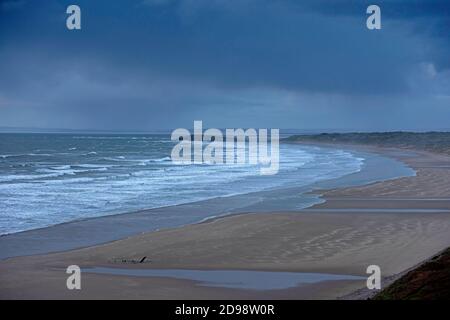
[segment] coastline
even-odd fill
[[[196,285],[195,281],[157,277],[137,280],[133,277],[92,274],[85,275],[92,287],[82,292],[74,293],[65,289],[65,271],[61,269],[70,264],[78,264],[82,266],[109,266],[125,268],[136,268],[134,264],[117,263],[122,258],[131,260],[144,255],[149,256],[150,262],[145,264],[146,268],[259,270],[309,272],[326,272],[338,274],[365,275],[363,266],[375,258],[380,264],[385,275],[392,275],[411,267],[450,245],[450,202],[443,196],[449,194],[448,173],[443,165],[450,163],[448,156],[413,150],[414,156],[408,151],[386,150],[380,148],[360,147],[368,151],[380,152],[405,162],[417,171],[417,176],[388,180],[364,185],[327,190],[318,190],[325,201],[298,212],[249,213],[215,218],[196,224],[142,234],[100,245],[59,253],[28,257],[11,258],[0,262],[0,297],[5,298],[23,297],[30,298],[42,297],[81,298],[189,298],[287,298],[291,299],[308,298],[336,298],[363,286],[361,281],[334,281],[280,290],[258,291],[203,287]],[[425,210],[424,212],[408,213],[402,209]],[[36,279],[45,279],[45,288],[38,284]],[[382,210],[374,215],[373,209]],[[424,214],[426,210],[439,210]],[[352,209],[350,213],[340,211]]]
[[[346,148],[357,157],[365,157],[365,162],[360,171],[351,174],[299,186],[282,187],[262,191],[215,198],[176,205],[114,214],[76,220],[40,228],[0,236],[0,260],[16,256],[23,256],[59,252],[93,246],[131,237],[139,234],[171,228],[176,228],[203,222],[210,219],[251,212],[297,212],[301,209],[307,208],[324,201],[320,198],[322,190],[368,184],[377,181],[387,180],[401,176],[413,175],[414,171],[405,166],[402,162],[373,152],[360,151]],[[340,146],[324,146],[333,150],[340,150]]]

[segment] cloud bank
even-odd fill
[[[411,129],[440,129],[449,128],[450,108],[450,40],[448,36],[450,3],[443,1],[378,1],[382,11],[382,30],[370,31],[365,27],[367,1],[294,1],[248,0],[239,1],[201,0],[77,1],[82,11],[82,31],[68,31],[65,26],[67,1],[11,1],[2,2],[0,9],[0,126],[117,130],[151,130],[190,126],[198,118],[210,127],[264,127],[314,129],[390,130]]]

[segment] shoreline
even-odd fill
[[[65,290],[65,270],[54,271],[70,264],[81,264],[79,266],[135,268],[143,265],[117,263],[122,258],[131,260],[146,255],[151,262],[144,264],[147,269],[236,270],[311,272],[356,275],[365,275],[365,266],[374,259],[382,266],[383,276],[390,276],[410,268],[450,245],[450,213],[397,213],[395,209],[436,208],[450,211],[450,204],[444,195],[449,193],[449,174],[442,164],[448,164],[450,157],[413,150],[417,156],[401,158],[417,171],[417,175],[356,186],[325,190],[317,190],[325,201],[313,206],[314,213],[307,213],[308,209],[295,212],[249,213],[213,218],[206,222],[141,234],[112,242],[80,249],[44,255],[10,258],[0,262],[0,298],[15,298],[57,297],[64,298],[101,298],[204,299],[239,299],[243,298],[268,299],[329,299],[345,296],[364,285],[360,281],[337,281],[325,282],[281,290],[255,291],[205,287],[199,287],[195,281],[154,277],[136,279],[132,276],[86,275],[88,283],[85,291],[76,293]],[[351,213],[326,213],[326,209],[359,209]],[[368,209],[379,208],[381,204],[387,212],[374,214]],[[36,279],[45,279],[45,288],[38,284]],[[392,156],[397,150],[385,151]]]
[[[218,197],[210,199],[163,207],[146,209],[75,220],[61,223],[41,228],[23,231],[0,236],[0,260],[12,257],[51,253],[83,248],[128,238],[139,234],[172,228],[178,228],[224,217],[255,212],[295,212],[311,207],[324,201],[321,197],[322,190],[368,184],[378,181],[383,181],[413,174],[409,167],[405,166],[403,162],[372,151],[368,152],[339,146],[327,146],[322,147],[338,150],[345,148],[355,156],[365,156],[365,162],[360,171],[339,177],[327,179],[302,186],[291,186],[229,196]],[[154,226],[155,221],[150,219],[156,215],[172,217],[162,219],[160,225]],[[378,165],[392,168],[390,172],[379,172]],[[76,233],[79,237],[67,237],[66,234]],[[39,246],[36,245],[35,239],[39,239]],[[121,225],[120,230],[115,226]]]

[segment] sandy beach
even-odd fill
[[[353,187],[318,191],[325,202],[297,212],[245,213],[209,220],[202,223],[141,234],[105,244],[58,253],[12,258],[0,261],[0,298],[49,299],[100,299],[104,298],[125,299],[335,299],[364,286],[365,280],[343,280],[325,281],[291,288],[272,290],[252,290],[203,286],[192,280],[163,277],[138,277],[134,276],[82,273],[82,290],[67,290],[65,267],[75,264],[83,268],[104,267],[139,269],[242,270],[324,273],[365,276],[367,265],[380,265],[383,277],[391,276],[412,267],[450,245],[450,157],[424,151],[354,147],[400,159],[414,169],[418,175]],[[144,263],[133,263],[144,258]]]
[[[247,1],[139,0],[117,1],[54,1],[0,0],[0,300],[147,300],[139,317],[163,313],[163,319],[223,316],[280,318],[304,313],[301,300],[335,300],[331,304],[346,308],[347,300],[450,300],[450,0],[380,1]],[[314,315],[331,309],[313,305]],[[345,313],[361,316],[353,307]]]

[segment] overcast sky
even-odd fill
[[[119,1],[79,0],[64,1],[0,0],[0,126],[108,130],[149,130],[192,127],[194,120],[203,120],[205,127],[233,127],[364,130],[401,130],[450,129],[450,0],[331,1],[313,0],[123,0]],[[82,30],[66,29],[66,9],[69,4],[79,4],[82,14]],[[366,29],[366,7],[375,3],[381,7],[382,30]]]

